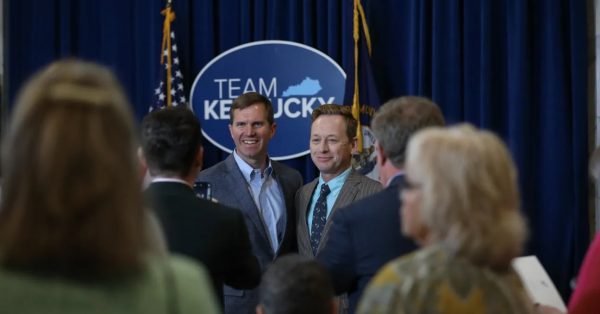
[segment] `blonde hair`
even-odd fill
[[[54,62],[34,76],[24,87],[18,97],[2,150],[3,200],[0,216],[0,241],[1,261],[5,266],[27,270],[83,276],[106,275],[128,273],[139,269],[144,242],[142,200],[135,156],[135,141],[132,115],[129,104],[118,82],[108,69],[98,65],[72,60]]]
[[[495,269],[505,269],[509,267],[511,259],[520,254],[526,235],[526,228],[524,220],[519,210],[519,196],[516,170],[507,148],[499,138],[490,132],[478,130],[471,126],[465,124],[445,129],[439,128],[426,129],[416,134],[408,143],[407,172],[411,179],[421,184],[422,194],[422,204],[419,214],[424,225],[429,230],[432,241],[442,243],[454,253],[465,257],[476,264],[489,266]]]

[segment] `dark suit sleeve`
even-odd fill
[[[350,291],[356,283],[355,258],[353,250],[352,237],[347,220],[347,216],[343,207],[332,217],[333,221],[329,234],[329,238],[326,244],[317,257],[317,260],[325,266],[329,271],[332,277],[334,284],[335,294],[341,294]]]
[[[249,237],[247,228],[242,215],[237,209],[232,209],[233,217],[230,231],[231,241],[227,242],[232,244],[229,250],[229,266],[224,279],[225,284],[237,289],[250,289],[255,287],[259,284],[261,276],[260,266],[257,259],[253,253],[251,243]]]
[[[298,192],[303,185],[303,181],[302,177],[298,171],[295,172],[293,183],[293,190],[294,192],[292,196],[290,204],[291,208],[287,210],[289,216],[293,219],[291,223],[287,225],[292,229],[290,233],[293,237],[293,241],[290,241],[291,245],[290,246],[290,252],[298,253],[297,232],[298,215],[296,207],[296,199]]]

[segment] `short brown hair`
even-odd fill
[[[264,313],[271,314],[304,313],[327,314],[332,312],[333,306],[334,291],[330,276],[326,269],[314,259],[296,254],[289,254],[276,260],[267,270],[262,278],[259,288],[259,303],[264,307]]]
[[[0,213],[0,239],[1,263],[10,268],[61,275],[105,278],[134,272],[140,269],[142,251],[145,247],[140,183],[136,158],[133,120],[129,104],[118,82],[108,69],[98,65],[72,60],[54,62],[34,76],[21,90],[3,145],[2,155],[3,191],[3,207]]]
[[[266,97],[258,93],[254,92],[248,92],[239,96],[233,100],[232,106],[230,112],[230,124],[234,123],[233,122],[233,114],[234,110],[239,110],[244,109],[251,106],[255,104],[263,104],[267,112],[267,122],[272,126],[274,122],[274,115],[273,106],[270,100]]]
[[[194,168],[198,152],[202,144],[201,128],[200,123],[192,111],[184,106],[177,106],[153,111],[144,118],[141,124],[141,144],[146,161],[148,165],[148,170],[152,176],[163,175],[170,176],[174,175],[181,178],[187,177]]]
[[[388,101],[378,109],[371,122],[371,128],[375,137],[394,166],[398,168],[402,167],[405,161],[406,148],[409,138],[417,131],[424,128],[434,126],[444,126],[445,123],[443,115],[439,107],[433,102],[427,98],[416,96],[402,96],[404,97],[395,98]]]
[[[352,114],[351,107],[333,104],[324,104],[313,110],[312,115],[312,122],[314,122],[319,116],[324,115],[338,115],[343,117],[345,121],[346,125],[346,133],[349,140],[353,140],[356,136],[357,126],[358,125],[357,121]]]

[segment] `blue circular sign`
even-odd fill
[[[235,146],[228,129],[232,100],[246,92],[255,91],[272,100],[277,126],[276,134],[269,144],[269,156],[276,160],[291,159],[309,153],[309,140],[312,110],[325,103],[339,103],[343,101],[346,75],[339,65],[327,55],[311,47],[294,42],[270,40],[254,42],[235,47],[221,54],[209,62],[196,77],[192,87],[190,98],[191,105],[202,126],[202,132],[206,139],[224,151],[231,152]]]

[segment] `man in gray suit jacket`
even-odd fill
[[[273,160],[268,157],[268,143],[274,135],[276,127],[272,104],[269,99],[257,93],[251,92],[242,95],[235,99],[232,104],[229,129],[236,146],[234,152],[223,161],[201,172],[197,180],[211,182],[213,196],[222,204],[239,209],[243,212],[253,249],[263,272],[275,258],[289,252],[296,252],[294,201],[294,195],[303,182],[299,172]],[[239,290],[224,286],[225,313],[254,313],[258,302],[258,289]]]
[[[337,209],[377,192],[382,189],[381,184],[354,171],[351,166],[352,151],[356,148],[356,134],[357,122],[353,117],[349,107],[330,104],[325,104],[314,110],[312,116],[310,143],[310,150],[312,161],[320,171],[320,176],[300,189],[296,195],[297,227],[297,236],[299,253],[306,256],[313,257],[322,249],[327,239],[332,217]]]

